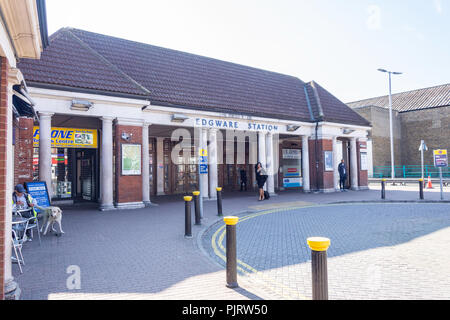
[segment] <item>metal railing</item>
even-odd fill
[[[394,166],[395,176],[397,178],[421,178],[421,165],[406,165],[404,166]],[[391,178],[391,166],[374,166],[373,171],[373,176],[370,178]],[[426,179],[429,175],[432,178],[439,178],[439,169],[431,165],[424,165],[424,176]],[[444,178],[450,178],[450,168],[449,167],[445,168],[442,168],[442,174]]]

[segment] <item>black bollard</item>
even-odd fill
[[[421,200],[425,199],[424,198],[424,191],[423,193],[424,182],[423,184],[424,180],[423,179],[419,179],[419,195]]]
[[[223,216],[222,209],[222,189],[221,187],[217,187],[216,189],[217,193],[217,204],[218,216]]]
[[[330,244],[330,240],[326,238],[318,237],[307,238],[307,243],[312,251],[311,255],[312,259],[312,292],[313,300],[328,300],[328,287],[327,264],[327,250]]]
[[[186,196],[184,197],[185,205],[185,238],[192,238],[192,232],[191,213],[191,205],[192,197],[190,196]]]
[[[194,198],[195,212],[195,225],[201,225],[201,221],[200,206],[199,199],[200,191],[194,191],[193,194]]]
[[[386,179],[382,179],[381,182],[381,198],[384,199],[385,199],[385,185]]]
[[[238,222],[238,217],[229,216],[224,218],[224,221],[226,225],[226,282],[227,282],[226,286],[229,288],[234,288],[238,287],[237,278],[237,262],[236,239],[236,226]]]

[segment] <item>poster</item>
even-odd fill
[[[365,171],[368,170],[368,162],[367,153],[365,152],[361,152],[360,155],[360,169],[361,171]]]
[[[141,175],[141,144],[122,144],[122,175]]]
[[[332,171],[334,170],[333,165],[333,152],[331,151],[324,151],[324,159],[325,171]]]

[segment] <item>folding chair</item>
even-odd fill
[[[15,260],[17,261],[19,268],[21,274],[23,274],[23,269],[22,271],[21,262],[24,266],[25,264],[22,252],[23,242],[24,242],[24,238],[20,239],[14,229],[12,229],[12,243],[15,255]],[[26,223],[28,224],[28,220]],[[23,236],[26,237],[26,235]],[[12,259],[14,258],[13,256]]]
[[[31,237],[33,238],[34,236],[33,229],[37,229],[36,230],[38,234],[39,243],[41,246],[40,230],[39,226],[39,222],[38,217],[39,219],[39,215],[38,213],[36,217],[32,216],[33,217],[28,218],[28,222],[27,227],[25,231],[31,230]],[[22,217],[23,217],[23,212],[18,212],[16,213]],[[30,209],[30,212],[32,212],[32,209]],[[27,218],[26,216],[25,218]]]

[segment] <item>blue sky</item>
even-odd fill
[[[50,34],[62,27],[73,27],[197,54],[295,76],[304,81],[315,80],[344,102],[348,102],[387,94],[387,75],[376,71],[380,67],[405,73],[393,79],[393,93],[433,86],[450,82],[450,0],[292,0],[127,0],[47,0],[48,25]]]

